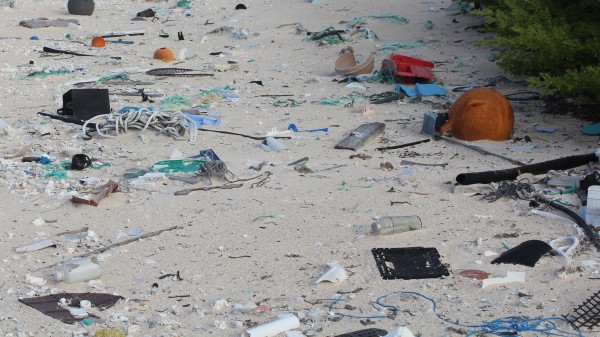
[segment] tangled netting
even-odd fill
[[[206,161],[200,164],[200,168],[199,173],[202,176],[207,176],[211,184],[213,184],[211,180],[214,176],[218,178],[229,183],[233,183],[252,180],[261,178],[258,182],[252,185],[261,186],[270,180],[271,172],[267,171],[262,174],[249,178],[238,178],[229,170],[224,162],[220,160],[211,160],[207,159]]]
[[[200,169],[199,173],[204,176],[207,176],[211,180],[214,176],[224,181],[231,183],[235,179],[235,175],[229,170],[224,162],[220,160],[211,160],[213,161],[208,160],[200,164]]]
[[[122,133],[126,133],[129,128],[140,129],[142,134],[148,127],[161,133],[165,133],[178,140],[184,139],[187,133],[190,142],[194,142],[196,138],[197,132],[194,121],[181,112],[153,111],[147,108],[125,107],[118,112],[96,116],[84,123],[83,130],[85,134],[89,124],[97,120],[104,119],[104,122],[95,123],[96,131],[98,135],[102,137],[113,138]]]
[[[483,196],[483,199],[493,202],[498,200],[504,197],[514,199],[514,200],[519,199],[528,200],[532,198],[536,195],[536,191],[534,186],[529,183],[529,180],[525,179],[520,181],[505,181],[501,182],[496,190],[487,194]]]

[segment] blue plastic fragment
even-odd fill
[[[230,93],[221,91],[222,92],[217,92],[217,95],[224,98],[233,99],[239,98],[239,96],[238,95],[234,93]]]
[[[220,159],[216,153],[211,149],[207,149],[205,150],[201,150],[200,152],[200,156],[203,156],[211,160],[211,161],[220,160]]]
[[[597,124],[591,124],[581,128],[582,133],[588,135],[600,135],[600,123],[595,123]]]
[[[292,123],[293,124],[289,124],[288,129],[294,132],[323,132],[327,133],[328,132],[328,128],[315,129],[307,130],[299,130],[296,125]]]
[[[137,236],[143,233],[144,231],[140,229],[132,229],[127,232],[127,235],[132,236]]]
[[[550,127],[538,124],[538,125],[535,126],[536,131],[541,132],[549,133],[553,133],[557,130],[554,128]]]
[[[51,162],[52,161],[49,157],[44,155],[40,157],[40,163],[43,164],[47,164]]]
[[[187,113],[184,114],[191,119],[195,124],[196,128],[200,128],[205,125],[213,125],[219,127],[220,125],[221,120],[220,118],[216,118],[197,115],[194,115]]]
[[[447,90],[438,86],[438,85],[433,83],[429,84],[421,84],[417,83],[414,88],[403,84],[397,85],[394,90],[398,92],[404,91],[408,97],[412,97],[417,95],[428,96],[446,96]]]

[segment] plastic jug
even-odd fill
[[[63,281],[68,283],[83,282],[99,278],[101,275],[101,270],[96,256],[90,256],[92,257],[73,258],[57,266],[57,267],[54,271],[54,276],[56,281]]]

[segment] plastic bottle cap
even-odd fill
[[[84,309],[88,309],[92,306],[90,301],[88,300],[84,300],[80,301],[80,308]]]

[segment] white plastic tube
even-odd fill
[[[265,337],[274,336],[280,333],[285,331],[294,329],[299,327],[300,325],[299,319],[293,314],[283,314],[279,316],[278,315],[278,319],[272,322],[268,323],[249,329],[244,333],[243,332],[242,337]]]

